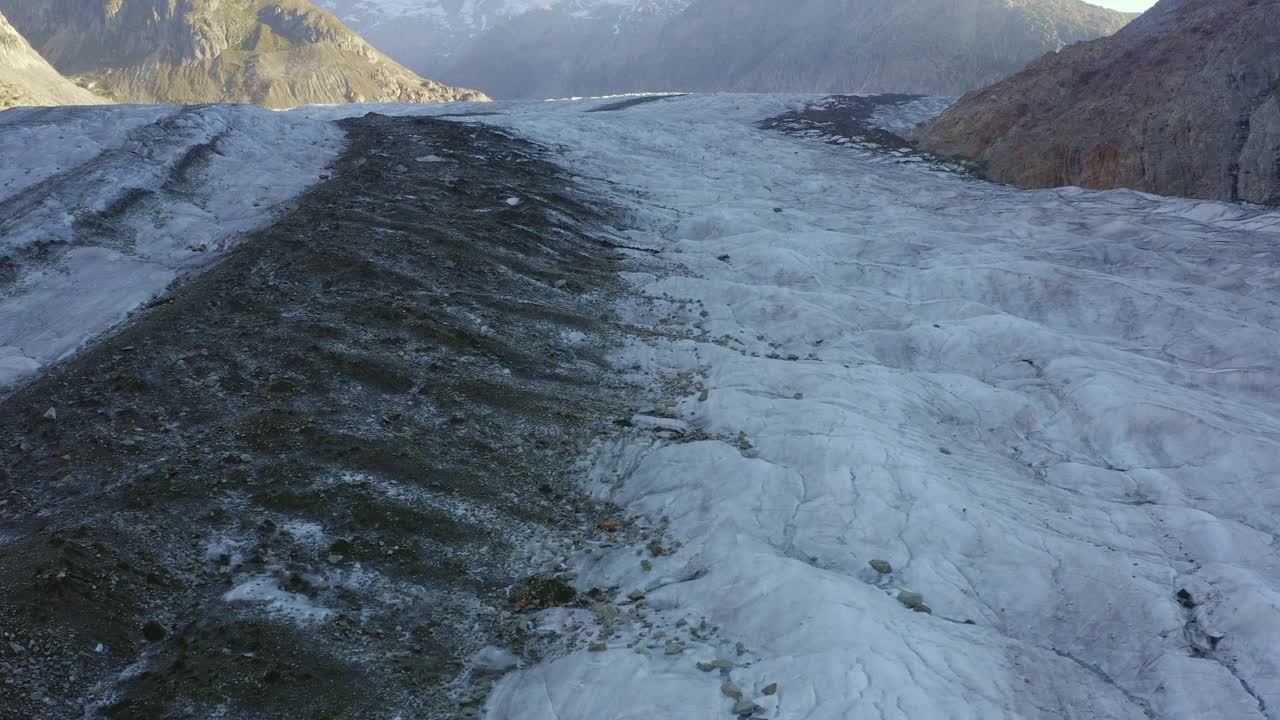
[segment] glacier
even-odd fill
[[[707,392],[675,395],[673,412],[700,440],[647,434],[601,443],[584,471],[590,492],[667,526],[682,548],[641,567],[635,546],[579,558],[578,584],[644,594],[644,607],[597,652],[578,649],[505,677],[488,704],[487,720],[547,720],[729,717],[743,708],[771,718],[1280,718],[1280,555],[1277,545],[1280,394],[1277,385],[1280,214],[1260,208],[1071,188],[1025,193],[875,153],[759,130],[756,123],[804,101],[780,96],[717,95],[671,98],[609,113],[584,114],[580,103],[509,104],[491,121],[563,150],[565,163],[583,177],[600,179],[630,216],[629,244],[655,250],[662,269],[629,277],[640,297],[620,311],[661,338],[629,342],[616,361],[650,380],[690,377]],[[920,593],[932,613],[914,612],[898,600],[902,592]],[[871,559],[891,563],[889,575],[869,567]],[[696,664],[729,660],[711,673]],[[552,613],[547,628],[570,621]]]
[[[117,106],[13,109],[0,116],[0,256],[11,263],[12,276],[6,277],[0,262],[0,393],[52,362],[70,356],[90,339],[118,324],[184,274],[210,265],[250,230],[268,223],[281,205],[319,179],[344,145],[343,133],[333,124],[249,106],[216,105],[187,108],[168,106]]]
[[[1280,719],[1280,391],[1280,213],[1257,207],[1074,188],[1020,192],[907,158],[759,128],[761,120],[800,108],[814,97],[727,94],[668,97],[592,114],[608,100],[486,104],[481,121],[557,149],[566,168],[622,210],[616,234],[635,257],[626,279],[634,291],[610,309],[635,330],[613,354],[618,372],[651,388],[658,406],[578,459],[584,490],[661,529],[667,543],[660,554],[644,544],[593,545],[571,562],[579,589],[617,588],[619,616],[607,636],[591,634],[596,611],[560,608],[533,617],[535,631],[566,638],[561,652],[505,675],[484,708],[487,720],[621,720],[734,717],[899,720],[1025,718]],[[166,216],[165,238],[195,222],[234,230],[265,221],[268,209],[227,204],[246,173],[267,201],[282,202],[317,177],[342,141],[329,120],[361,113],[456,115],[460,107],[367,105],[302,109],[238,122],[245,162],[229,165],[205,206]],[[162,289],[195,252],[165,241],[147,297]],[[122,142],[93,121],[77,131],[77,159]],[[120,307],[47,352],[55,360],[119,318]],[[231,109],[204,109],[190,136],[204,143]],[[0,175],[8,202],[45,179]],[[945,104],[921,101],[919,118],[888,112],[881,121],[902,129]],[[130,133],[175,112],[134,109]],[[0,345],[12,346],[14,316],[0,313]],[[0,114],[0,145],[20,126]]]

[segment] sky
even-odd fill
[[[1131,12],[1141,12],[1146,10],[1155,4],[1156,0],[1086,0],[1090,3],[1122,11]]]

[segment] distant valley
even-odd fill
[[[1071,43],[1107,35],[1124,26],[1133,16],[1073,0],[801,0],[786,3],[733,0],[564,0],[549,3],[524,0],[471,0],[461,3],[438,0],[322,0],[324,4],[376,44],[417,71],[504,98],[545,98],[645,90],[780,92],[904,92],[957,95],[1004,78],[1035,58]]]

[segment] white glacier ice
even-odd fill
[[[505,106],[495,121],[563,149],[567,165],[584,177],[602,177],[633,219],[633,243],[658,249],[672,271],[630,278],[648,300],[623,309],[634,322],[689,331],[627,348],[618,361],[662,377],[688,371],[708,388],[707,400],[685,396],[676,409],[683,424],[712,437],[749,441],[636,439],[599,448],[592,490],[640,515],[666,516],[684,548],[642,569],[631,546],[584,562],[578,584],[645,591],[657,628],[678,618],[706,619],[721,632],[676,654],[634,652],[624,633],[604,652],[578,652],[509,674],[490,698],[487,720],[573,720],[730,717],[736,701],[694,663],[726,656],[738,664],[727,677],[772,718],[1147,718],[1280,718],[1280,393],[1279,214],[1257,208],[1073,188],[1025,193],[864,152],[758,130],[755,123],[796,103],[795,98],[728,95],[674,98],[610,113],[583,114],[584,102]],[[895,598],[900,591],[920,592],[933,615],[910,611]],[[887,559],[895,571],[884,577],[867,564]]]
[[[580,558],[578,585],[644,592],[648,623],[623,626],[602,652],[577,651],[520,668],[500,680],[486,708],[486,720],[626,720],[731,718],[738,690],[768,718],[901,720],[1031,718],[1280,719],[1280,256],[1280,213],[1253,207],[1073,188],[1028,192],[983,183],[898,156],[762,130],[759,121],[794,108],[806,97],[696,95],[658,100],[613,112],[585,113],[606,101],[491,104],[484,119],[559,149],[565,166],[624,208],[629,246],[653,248],[627,277],[639,295],[616,308],[627,321],[651,331],[618,351],[618,366],[655,381],[686,373],[701,389],[657,413],[636,415],[632,435],[600,444],[586,463],[584,486],[640,516],[665,517],[679,551],[640,561],[634,545]],[[433,115],[457,110],[438,106],[307,108],[281,117],[312,134],[329,118],[368,112]],[[902,592],[919,592],[932,613],[914,612],[897,599]],[[888,124],[914,124],[914,110],[883,115]],[[719,659],[734,665],[705,672],[695,664]],[[871,559],[891,563],[888,575],[869,567]]]
[[[0,257],[11,263],[12,275],[7,281],[0,261],[0,389],[77,350],[83,343],[120,322],[134,309],[153,298],[183,273],[209,264],[245,233],[270,219],[279,205],[316,181],[343,146],[343,133],[333,124],[249,106],[216,105],[185,108],[158,106],[118,106],[14,109],[0,114],[0,248]]]

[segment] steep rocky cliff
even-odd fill
[[[1280,205],[1280,0],[1165,0],[1113,37],[1072,47],[1043,58],[1007,80],[968,96],[933,122],[919,135],[924,148],[937,153],[980,161],[993,179],[1025,187],[1076,185],[1094,188],[1129,187],[1153,193]]]
[[[103,103],[102,99],[70,82],[45,61],[9,23],[0,13],[0,110],[22,105],[82,105]]]
[[[397,56],[420,72],[485,90],[498,97],[536,98],[646,90],[785,92],[904,92],[956,95],[1003,78],[1049,50],[1114,32],[1133,17],[1074,0],[681,0],[476,0],[464,3],[435,0],[322,0],[358,29],[398,52]]]
[[[485,98],[483,94],[423,79],[372,47],[331,14],[304,0],[0,0],[0,8],[33,46],[57,68],[83,85],[120,102],[154,103],[251,102],[271,107],[289,107],[302,104],[372,101],[427,102]]]

